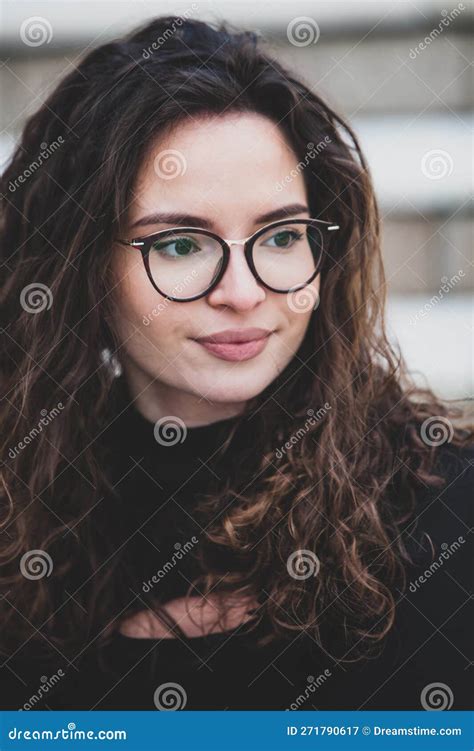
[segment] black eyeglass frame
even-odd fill
[[[314,280],[320,271],[325,253],[325,244],[323,243],[320,255],[314,272],[308,281],[285,290],[276,289],[267,284],[259,275],[254,263],[252,253],[255,241],[274,227],[285,226],[291,224],[304,224],[315,227],[319,230],[334,231],[339,229],[339,225],[319,219],[294,219],[288,218],[269,223],[248,237],[238,240],[225,239],[213,232],[202,228],[189,226],[177,227],[161,230],[150,235],[129,240],[117,239],[117,242],[123,245],[136,248],[140,251],[147,275],[154,289],[166,299],[177,302],[190,302],[201,298],[207,295],[219,284],[227,269],[230,258],[231,246],[236,244],[244,246],[244,253],[249,267],[255,279],[266,288],[277,293],[285,294],[304,288]],[[159,288],[152,275],[149,262],[149,255],[152,245],[157,239],[172,233],[198,232],[214,239],[219,243],[223,251],[223,261],[219,272],[212,283],[204,292],[189,298],[177,298],[165,293]]]

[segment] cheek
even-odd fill
[[[189,303],[189,312],[186,307],[167,299],[157,292],[149,280],[140,254],[132,257],[128,254],[119,258],[115,271],[115,324],[120,337],[129,351],[152,352],[156,358],[159,352],[166,350],[171,358],[183,337],[190,329],[195,303]]]
[[[114,271],[117,314],[123,325],[128,322],[138,327],[148,326],[150,318],[158,308],[162,308],[166,301],[153,287],[148,279],[140,253],[127,250],[118,256]]]
[[[298,290],[292,291],[286,295],[286,303],[291,314],[295,314],[297,316],[301,316],[303,320],[308,319],[311,315],[319,306],[320,299],[319,296],[319,275],[312,283]]]
[[[297,335],[305,332],[313,315],[317,315],[317,311],[320,301],[319,293],[320,285],[320,278],[319,274],[312,283],[300,289],[282,295],[281,306],[285,313],[288,324],[288,329]]]
[[[311,284],[299,290],[282,295],[279,303],[281,311],[286,322],[282,335],[277,345],[280,349],[281,356],[286,364],[297,352],[302,344],[306,334],[318,314],[319,300],[319,275]]]

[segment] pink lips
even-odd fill
[[[270,335],[272,331],[265,329],[252,328],[248,329],[238,329],[223,331],[210,336],[195,340],[210,352],[221,359],[232,361],[243,361],[254,357],[264,350],[267,344]]]

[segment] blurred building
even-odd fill
[[[274,0],[262,2],[225,0],[180,3],[133,0],[126,2],[77,0],[33,2],[3,2],[2,34],[0,166],[7,161],[27,116],[38,108],[51,89],[87,50],[129,30],[146,19],[162,14],[183,15],[209,20],[225,19],[240,27],[259,30],[274,55],[297,70],[311,87],[322,94],[351,122],[358,135],[372,171],[383,218],[383,246],[389,290],[388,319],[393,338],[397,340],[418,382],[429,382],[439,394],[449,398],[472,399],[473,332],[472,215],[469,200],[472,178],[472,142],[473,96],[471,67],[473,8],[467,1],[451,6],[436,0],[377,2],[335,0],[291,3]]]

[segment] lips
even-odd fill
[[[208,352],[221,359],[232,361],[242,361],[250,359],[261,353],[266,346],[273,331],[262,329],[257,329],[253,329],[239,330],[220,332],[209,337],[200,338],[196,341],[205,348]]]
[[[263,339],[271,334],[271,330],[260,328],[249,328],[247,329],[230,329],[213,334],[206,337],[201,337],[196,340],[202,343],[229,344],[235,344]]]

